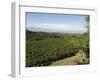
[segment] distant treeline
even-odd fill
[[[35,40],[40,40],[50,38],[58,38],[63,36],[61,36],[57,35],[53,33],[49,34],[51,33],[43,32],[38,32],[26,31],[26,40],[30,40],[28,39]]]
[[[26,40],[38,40],[36,41],[49,38],[58,38],[71,37],[73,36],[80,37],[83,35],[81,34],[77,34],[79,33],[74,34],[68,33],[55,33],[41,32],[34,32],[27,30],[26,31]]]

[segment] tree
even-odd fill
[[[90,17],[88,16],[86,16],[86,24],[87,32],[89,32],[90,26]]]

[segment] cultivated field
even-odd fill
[[[34,32],[26,30],[26,67],[30,67],[47,66],[51,66],[68,65],[74,65],[85,64],[89,64],[89,35],[88,33],[80,34],[76,33],[78,34],[66,33],[56,33],[40,32]]]

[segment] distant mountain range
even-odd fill
[[[54,33],[62,33],[66,34],[64,33],[71,34],[83,34],[85,32],[81,31],[63,31],[63,32],[59,30],[60,31],[56,30],[52,30],[50,29],[38,28],[29,27],[25,28],[29,31],[36,32],[41,32]]]

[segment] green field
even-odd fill
[[[89,56],[90,58],[89,53],[89,33],[79,34],[78,33],[76,34],[60,33],[55,33],[39,32],[34,32],[26,30],[26,67],[33,67],[44,66],[48,66],[65,65],[73,65],[73,61],[71,64],[71,61],[73,58],[74,56],[74,61],[75,63],[74,62],[75,66],[77,63],[77,65],[84,64],[89,64]],[[78,54],[79,52],[80,56],[76,57],[75,56],[77,56],[77,52]],[[56,62],[60,60],[63,60],[59,62]],[[63,62],[65,63],[67,64],[63,64]],[[69,62],[70,64],[68,64]]]

